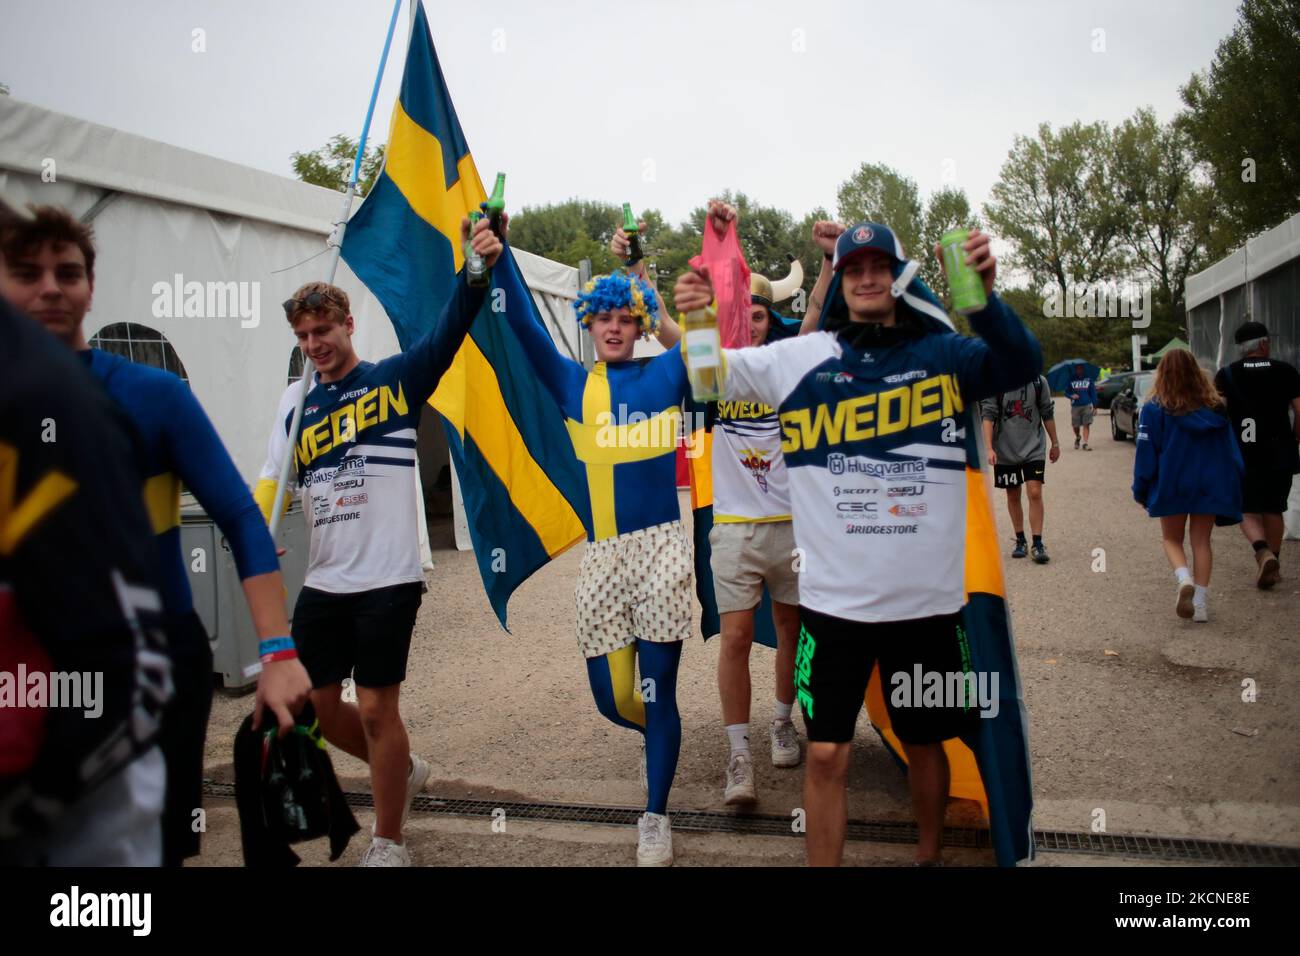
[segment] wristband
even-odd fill
[[[265,664],[277,661],[286,660],[297,659],[298,655],[295,649],[289,648],[290,649],[280,650],[260,656],[260,662]]]
[[[269,654],[284,650],[292,650],[296,647],[291,637],[287,636],[276,637],[263,639],[259,642],[258,653],[258,657],[263,657]]]

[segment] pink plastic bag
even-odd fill
[[[724,348],[740,348],[750,345],[750,270],[744,258],[738,239],[735,220],[728,222],[725,234],[719,236],[711,220],[706,218],[701,254],[690,260],[690,265],[697,270],[703,269],[713,286],[718,308],[717,318],[721,342]]]

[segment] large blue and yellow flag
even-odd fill
[[[534,321],[542,321],[507,246],[492,272],[494,288],[452,365],[429,402],[441,415],[461,487],[476,557],[490,602],[504,628],[509,596],[520,583],[555,556],[586,537],[583,520],[587,503],[584,472],[577,462],[557,407],[534,375],[501,309],[529,309]],[[421,3],[413,25],[399,98],[393,111],[384,167],[370,193],[348,224],[341,256],[385,308],[404,350],[437,322],[464,259],[459,230],[462,218],[487,198],[443,78]]]

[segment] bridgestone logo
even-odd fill
[[[908,525],[877,525],[873,526],[857,525],[846,525],[846,533],[852,534],[856,533],[867,534],[913,534],[918,531],[919,525],[912,524]]]
[[[352,520],[360,517],[360,512],[349,512],[341,514],[337,514],[318,519],[314,522],[313,527],[318,527],[323,525]]]

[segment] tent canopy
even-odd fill
[[[1145,360],[1153,363],[1157,361],[1170,351],[1178,349],[1189,349],[1189,345],[1179,337],[1174,337],[1160,349],[1154,353],[1145,357]]]
[[[0,96],[0,190],[12,204],[58,204],[82,219],[92,212],[97,249],[93,306],[84,326],[88,340],[109,325],[135,323],[162,334],[176,351],[190,384],[246,480],[252,481],[263,463],[272,416],[285,385],[295,340],[279,306],[301,284],[324,277],[326,244],[343,197],[339,193],[68,116]],[[570,305],[579,290],[577,269],[516,249],[515,257],[545,322],[563,353],[579,358],[579,330]],[[342,262],[334,281],[348,292],[357,329],[353,342],[362,359],[376,360],[399,351],[395,335],[384,310]]]

